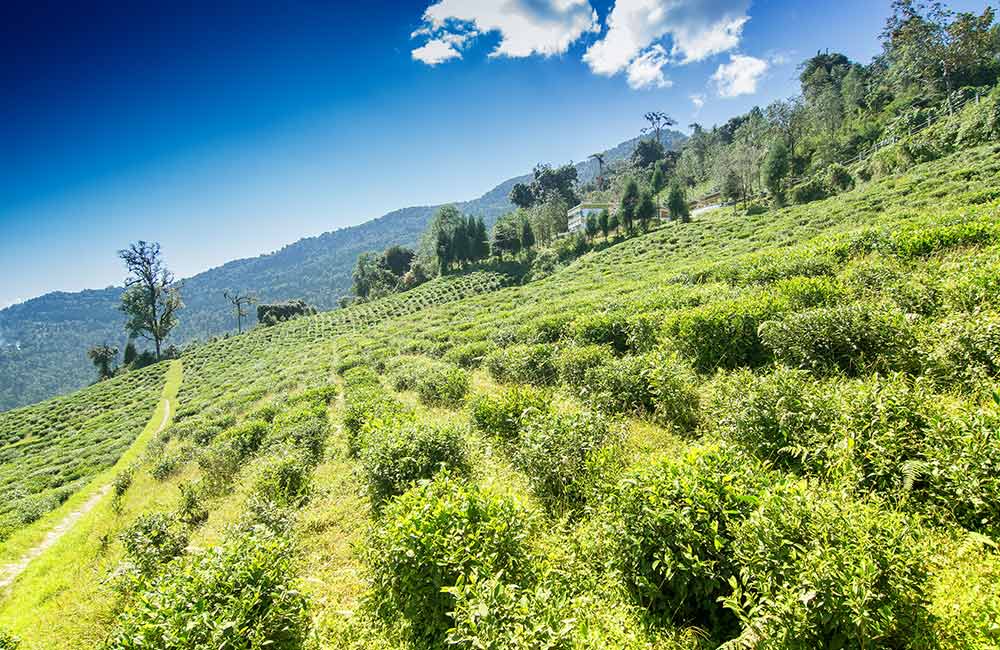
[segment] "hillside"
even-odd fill
[[[831,198],[750,215],[724,208],[623,240],[598,241],[593,250],[539,281],[511,287],[482,275],[435,280],[419,290],[198,346],[185,354],[175,423],[133,465],[116,508],[106,501],[51,551],[63,564],[39,559],[0,598],[0,626],[24,637],[24,648],[204,647],[227,635],[282,640],[283,647],[356,648],[531,647],[708,649],[719,647],[883,647],[951,650],[994,647],[1000,612],[1000,565],[993,540],[1000,531],[997,442],[1000,332],[1000,146],[985,145],[864,182]],[[39,415],[53,432],[74,426],[55,399]],[[39,522],[18,533],[1,553],[8,558],[44,530]]]
[[[417,206],[394,211],[366,223],[300,240],[272,253],[233,261],[184,280],[183,298],[186,306],[171,342],[181,344],[235,330],[233,319],[221,295],[225,289],[255,292],[264,302],[301,298],[321,310],[335,309],[339,297],[349,292],[353,263],[362,251],[379,250],[393,244],[415,244],[437,206]],[[104,341],[124,348],[123,316],[117,310],[121,288],[114,287],[75,293],[55,292],[0,310],[0,411],[34,402],[84,386],[93,380],[94,371],[85,354],[87,347]],[[455,204],[465,213],[484,216],[488,224],[512,208],[507,198],[513,184],[529,179],[530,175],[509,179],[475,200]],[[607,152],[608,163],[629,157],[637,142],[637,138],[619,144]],[[589,159],[577,165],[580,182],[591,181],[597,174],[596,162]],[[684,140],[680,132],[667,133],[664,140],[674,148]]]

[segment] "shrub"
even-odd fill
[[[821,182],[815,178],[811,178],[792,187],[789,193],[791,201],[796,204],[803,204],[826,198],[827,194],[826,190]]]
[[[456,366],[442,362],[433,364],[426,368],[417,381],[416,388],[419,399],[423,404],[434,406],[454,407],[460,405],[468,392],[470,381],[468,373]]]
[[[18,650],[21,646],[22,642],[20,638],[0,628],[0,650]]]
[[[311,479],[311,465],[304,451],[286,447],[277,450],[266,458],[254,485],[254,493],[262,498],[280,505],[297,506],[305,500],[309,490]]]
[[[370,436],[370,441],[361,454],[361,471],[373,503],[378,508],[385,501],[404,492],[416,481],[433,477],[439,471],[447,469],[458,475],[467,474],[470,468],[467,449],[461,433],[455,428],[434,426],[413,422],[407,422],[394,427],[379,430],[377,435]]]
[[[543,386],[553,384],[557,376],[554,360],[554,347],[548,344],[517,344],[492,351],[487,357],[485,363],[492,377],[502,383],[525,383]]]
[[[594,344],[611,346],[619,354],[647,350],[655,344],[659,324],[657,319],[650,315],[629,313],[624,311],[585,314],[574,319],[568,326],[570,336],[580,345]]]
[[[537,319],[527,326],[530,333],[526,338],[534,343],[555,343],[562,339],[566,334],[569,325],[573,316],[562,314],[547,316]]]
[[[760,336],[765,345],[773,350],[775,357],[784,364],[821,373],[843,372],[849,375],[857,375],[867,372],[912,369],[916,338],[902,313],[864,304],[851,305],[823,308],[789,314],[781,320],[765,322],[760,329]]]
[[[583,412],[568,414],[537,412],[528,418],[514,453],[515,463],[527,476],[533,492],[544,504],[549,512],[557,514],[583,506],[593,493],[599,480],[604,479],[608,466],[614,462],[622,439],[620,431],[612,429],[605,417],[598,414]]]
[[[414,416],[412,411],[401,402],[390,396],[380,387],[367,387],[361,390],[352,390],[349,394],[343,417],[349,452],[352,456],[357,456],[364,443],[366,429],[376,429],[390,426],[399,421],[413,420]]]
[[[123,497],[133,482],[135,467],[130,465],[115,475],[112,486],[113,490],[113,498],[119,500]]]
[[[783,368],[777,368],[761,376],[745,370],[721,377],[713,384],[706,417],[723,437],[763,459],[786,469],[816,473],[828,471],[837,459],[833,430],[837,423],[838,409],[830,385],[819,382],[805,371]]]
[[[981,385],[985,379],[997,377],[1000,373],[1000,315],[993,313],[978,313],[950,319],[934,325],[934,343],[927,360],[927,373],[944,384],[959,383],[971,388]]]
[[[150,575],[161,565],[182,554],[188,542],[187,536],[176,528],[173,518],[168,513],[151,513],[138,516],[131,526],[121,533],[119,537],[125,552],[125,557],[139,575]]]
[[[608,362],[613,358],[610,349],[606,346],[594,344],[586,345],[570,345],[560,349],[555,362],[560,380],[565,384],[572,387],[579,388],[585,386],[585,375],[588,370]]]
[[[775,317],[785,309],[784,301],[762,294],[754,294],[740,298],[720,301],[676,313],[667,321],[666,332],[674,341],[680,352],[690,359],[696,369],[703,372],[710,372],[718,368],[756,367],[771,362],[771,353],[758,336],[758,328],[764,322]]]
[[[158,481],[163,481],[180,469],[183,465],[191,456],[191,449],[178,448],[167,453],[163,453],[150,470],[151,476]]]
[[[294,406],[305,403],[309,403],[315,405],[327,405],[333,402],[339,396],[339,387],[335,384],[328,384],[314,387],[292,396],[288,400],[287,406]]]
[[[198,456],[198,463],[204,477],[206,491],[212,494],[219,494],[225,489],[242,466],[244,457],[236,440],[229,439],[221,439],[215,441]]]
[[[422,357],[409,356],[407,357],[400,357],[396,359],[389,364],[389,383],[396,391],[406,391],[415,389],[419,378],[428,368],[432,363],[430,359]]]
[[[854,188],[853,187],[855,182],[853,177],[847,169],[842,165],[838,163],[833,163],[827,168],[825,176],[825,187],[830,194],[834,194]]]
[[[180,497],[176,513],[176,516],[179,521],[190,526],[197,526],[203,523],[208,519],[209,513],[203,504],[198,484],[191,482],[184,482],[179,485]]]
[[[928,381],[920,378],[915,380],[899,374],[884,377],[874,376],[851,387],[844,398],[852,407],[843,411],[840,424],[851,441],[851,447],[861,487],[901,497],[910,492],[924,462],[929,439],[943,415],[939,400],[933,393]]]
[[[342,373],[345,385],[348,387],[357,387],[365,385],[380,385],[379,375],[370,366],[364,365],[359,365],[350,368]]]
[[[771,479],[763,467],[725,448],[703,448],[693,450],[683,459],[669,460],[643,468],[623,483],[609,504],[603,535],[610,547],[606,560],[612,569],[619,571],[632,597],[651,614],[671,619],[680,624],[695,624],[724,637],[735,629],[734,617],[718,604],[718,599],[731,593],[730,581],[739,572],[731,558],[732,539],[738,524],[753,511],[755,499]]]
[[[144,582],[139,596],[129,602],[116,617],[115,625],[103,647],[110,650],[214,648],[220,650],[239,650],[265,647],[277,650],[297,650],[303,646],[309,629],[308,602],[295,583],[295,556],[288,540],[260,527],[249,531],[240,531],[227,537],[224,544],[197,555],[187,556],[166,571]]]
[[[699,417],[699,395],[697,389],[697,377],[689,365],[676,352],[661,348],[646,356],[644,376],[648,387],[652,409],[658,421],[671,424],[682,430],[691,430],[696,427]]]
[[[741,566],[740,590],[727,599],[727,605],[738,614],[744,625],[743,639],[752,640],[754,648],[801,650],[837,645],[844,648],[883,647],[912,647],[909,642],[924,622],[923,612],[925,565],[918,528],[906,517],[869,502],[859,502],[845,495],[820,496],[800,487],[786,487],[765,496],[759,509],[738,526],[732,546],[735,562]]]
[[[606,412],[624,414],[636,414],[651,413],[653,409],[653,394],[646,375],[649,361],[643,356],[628,356],[616,359],[586,371],[584,382],[590,392],[590,399],[596,407]]]
[[[534,532],[533,519],[510,498],[485,491],[446,474],[439,474],[433,481],[415,487],[387,505],[379,523],[372,529],[365,554],[370,571],[371,590],[368,599],[376,614],[386,621],[398,621],[400,617],[409,622],[409,633],[422,645],[432,646],[442,643],[452,623],[449,613],[455,610],[455,596],[448,590],[474,574],[486,576],[501,575],[510,584],[527,584],[531,570],[526,544]]]
[[[928,609],[933,621],[933,628],[925,646],[945,650],[992,650],[996,647],[997,623],[1000,619],[1000,559],[991,540],[975,535],[967,535],[956,540],[934,539],[932,548],[936,550],[933,572],[928,584],[929,596]]]
[[[479,395],[471,403],[471,419],[476,428],[486,434],[499,436],[508,441],[516,440],[519,436],[526,419],[535,413],[549,413],[551,409],[551,399],[548,394],[534,387],[514,385],[493,393]]]
[[[835,279],[828,277],[804,277],[798,276],[779,280],[775,286],[776,291],[785,298],[791,310],[800,310],[835,304],[843,299],[843,290]]]
[[[258,450],[269,430],[270,425],[264,421],[246,421],[240,424],[226,429],[216,437],[215,442],[232,442],[237,450],[241,457],[246,457]]]
[[[462,368],[470,369],[479,367],[483,360],[494,346],[486,341],[475,341],[454,347],[445,354],[443,358],[447,362],[455,364]]]
[[[456,599],[452,614],[453,626],[448,632],[446,641],[449,646],[487,650],[536,650],[543,648],[552,650],[571,647],[570,638],[576,613],[573,605],[565,595],[541,586],[526,588],[505,582],[502,576],[483,576],[473,573],[468,580],[461,578],[455,586],[446,589]]]
[[[306,403],[299,407],[286,410],[276,417],[262,447],[268,449],[278,448],[289,444],[305,452],[307,462],[314,464],[319,462],[322,458],[326,441],[329,434],[329,423],[325,407],[321,405],[313,405]]]

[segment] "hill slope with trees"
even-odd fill
[[[299,240],[277,251],[256,257],[236,260],[183,280],[182,298],[185,304],[170,342],[178,345],[236,331],[236,321],[223,295],[227,289],[254,293],[263,303],[300,299],[322,311],[337,308],[339,298],[349,292],[352,282],[351,271],[359,254],[396,244],[416,245],[438,206],[416,206],[397,210],[366,223]],[[86,350],[91,346],[105,343],[125,349],[124,315],[118,310],[122,290],[121,286],[73,293],[55,292],[0,310],[0,411],[35,402],[85,386],[95,378]],[[530,174],[507,180],[477,199],[454,204],[464,212],[482,217],[489,225],[512,207],[507,198],[514,184],[530,180]],[[639,141],[638,137],[622,143],[604,153],[608,162],[627,159]],[[576,165],[579,179],[584,183],[597,177],[596,161],[589,159]],[[672,147],[684,141],[680,132],[666,134]],[[170,250],[163,252],[168,263]]]

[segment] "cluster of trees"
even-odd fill
[[[315,315],[317,312],[316,308],[308,304],[302,300],[298,299],[275,303],[265,303],[257,305],[257,318],[259,323],[265,326],[271,326],[284,321],[290,320],[304,316]]]
[[[994,10],[988,7],[980,14],[950,12],[937,3],[896,0],[882,35],[882,53],[866,66],[837,52],[820,52],[802,63],[799,69],[801,95],[754,109],[710,130],[693,123],[692,133],[681,152],[674,171],[677,179],[689,186],[710,182],[729,200],[744,200],[765,190],[778,204],[783,202],[791,179],[808,176],[867,151],[888,134],[904,134],[932,111],[948,110],[964,88],[994,85],[1000,75],[1000,28],[995,23]]]
[[[556,200],[573,205],[579,202],[576,190],[578,176],[576,166],[569,164],[554,168],[550,165],[540,164],[533,169],[533,179],[529,184],[521,183],[515,184],[510,192],[509,199],[512,204],[521,209],[528,209],[551,200]]]
[[[380,252],[366,252],[359,255],[352,273],[352,292],[355,297],[361,299],[372,299],[395,293],[406,287],[415,286],[426,279],[419,268],[413,264],[417,253],[405,246],[393,245]]]

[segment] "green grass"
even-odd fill
[[[981,200],[1000,190],[1000,147],[986,145],[884,177],[830,199],[749,216],[722,209],[587,253],[547,278],[518,286],[477,274],[436,281],[389,299],[251,331],[185,353],[175,432],[258,417],[264,404],[280,409],[304,389],[337,383],[350,366],[368,365],[386,377],[400,357],[442,359],[450,349],[471,344],[485,350],[544,339],[555,352],[583,342],[586,320],[604,314],[627,335],[584,385],[547,387],[559,413],[610,408],[616,434],[592,455],[559,469],[574,477],[574,501],[554,508],[533,472],[550,471],[550,464],[531,462],[517,446],[471,427],[467,403],[501,388],[484,368],[471,368],[469,396],[445,409],[409,390],[395,394],[425,427],[457,426],[468,451],[469,482],[522,508],[534,532],[524,544],[533,570],[522,589],[537,636],[564,637],[567,648],[708,648],[754,625],[768,625],[773,638],[828,639],[833,633],[805,607],[810,589],[824,596],[833,621],[866,619],[883,596],[841,560],[810,566],[801,558],[773,556],[803,534],[820,560],[859,556],[899,568],[884,590],[909,589],[920,598],[896,595],[891,604],[930,618],[893,632],[895,647],[996,648],[997,598],[996,521],[990,513],[996,478],[981,469],[995,458],[997,407],[990,393],[1000,387],[1000,343],[991,333],[1000,312],[998,199]],[[114,615],[136,604],[103,583],[123,556],[115,535],[141,512],[173,509],[181,482],[205,478],[196,459],[207,449],[176,433],[159,454],[189,449],[191,458],[162,482],[148,474],[157,457],[144,458],[117,514],[106,503],[18,582],[0,606],[0,624],[25,637],[29,647],[90,647],[106,635]],[[333,429],[291,533],[298,549],[296,582],[309,599],[315,641],[322,648],[410,648],[406,624],[375,624],[364,605],[369,567],[363,550],[381,522],[359,484],[360,461],[348,453],[341,398],[327,407]],[[693,498],[738,489],[721,533],[708,518],[691,516],[690,538],[676,538],[703,553],[723,553],[718,585],[685,606],[686,619],[648,605],[684,597],[673,592],[648,601],[640,595],[622,555],[644,547],[643,527],[670,513],[673,484],[689,487]],[[226,529],[246,514],[257,475],[271,452],[263,448],[247,459],[228,488],[206,500],[211,516],[190,538],[195,550],[226,543]],[[768,319],[788,325],[763,331],[804,331],[815,345],[779,355],[816,371],[780,374],[769,337],[760,340],[757,326]],[[469,609],[516,621],[520,615],[502,581],[466,596]],[[772,466],[749,477],[704,475],[721,447],[739,467]],[[734,598],[724,572],[740,562],[759,569]],[[653,393],[644,383],[664,362],[700,367],[669,375]],[[672,421],[662,417],[677,394],[698,417]],[[752,605],[786,604],[799,618],[774,610],[766,620],[754,618]],[[788,516],[814,508],[815,518],[800,525],[763,516],[772,511]],[[628,509],[646,485],[653,500],[646,514]],[[851,602],[828,589],[850,584],[865,597]],[[650,537],[656,545],[681,534],[677,525]],[[594,399],[602,391],[637,391],[622,400]],[[783,578],[765,587],[757,577],[781,569]],[[738,314],[746,326],[735,330],[722,314]],[[751,353],[720,356],[705,346]],[[557,428],[533,439],[545,448]],[[670,379],[693,383],[672,393]],[[905,549],[875,542],[906,539]],[[871,320],[858,316],[867,310],[888,316]],[[810,574],[830,581],[809,588]],[[733,610],[722,610],[718,596],[728,597]],[[751,534],[775,542],[755,546]],[[393,393],[387,380],[375,389]],[[850,320],[836,315],[849,305]],[[711,359],[727,359],[718,371]]]
[[[31,406],[0,413],[0,490],[6,497],[0,505],[0,539],[4,539],[60,504],[103,470],[114,464],[140,433],[157,401],[163,385],[165,364],[158,364],[139,371],[130,372],[63,397],[56,398]]]

